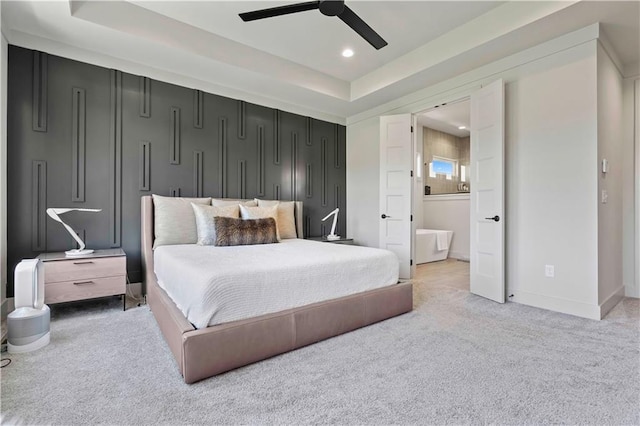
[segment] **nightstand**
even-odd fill
[[[325,235],[325,237],[312,237],[306,238],[310,240],[324,242],[337,244],[354,245],[354,242],[352,238],[350,238],[342,237],[336,240],[328,240]]]
[[[124,251],[119,249],[96,250],[91,254],[73,257],[67,257],[64,252],[54,253],[43,253],[37,257],[43,262],[45,277],[45,304],[51,304],[117,295],[123,295],[123,310],[126,302],[126,255]]]

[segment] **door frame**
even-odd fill
[[[411,113],[414,118],[419,114],[444,106],[453,104],[467,100],[470,101],[472,94],[495,81],[494,77],[472,87],[468,87],[463,90],[440,97],[435,97],[433,101],[427,102],[419,108],[414,108]],[[506,257],[503,263],[504,283],[504,288],[505,300],[509,301],[508,295],[510,294],[506,271],[507,267]],[[508,160],[505,154],[503,165],[503,170],[505,181],[504,189],[505,193],[504,202],[505,213],[507,208],[506,201],[506,192],[507,188],[506,181],[506,163]],[[411,237],[413,250],[415,250],[415,241],[416,237],[414,229]],[[417,173],[414,173],[414,185],[418,184],[417,177]],[[503,241],[503,248],[506,253],[506,238]],[[414,160],[417,154],[417,149],[414,144]],[[412,214],[415,214],[415,202],[412,208]],[[505,100],[503,100],[503,105],[506,116],[506,110]],[[417,132],[414,132],[414,142],[416,137]],[[470,255],[469,263],[472,268]],[[474,191],[473,186],[470,191]],[[423,202],[422,197],[419,202]],[[506,117],[505,118],[505,126],[506,124]]]

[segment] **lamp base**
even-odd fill
[[[326,239],[332,241],[341,239],[339,235],[331,234],[330,234],[326,236]]]
[[[81,250],[77,249],[73,249],[71,250],[65,251],[65,255],[68,257],[74,257],[87,255],[92,253],[95,251],[92,249],[87,249]]]

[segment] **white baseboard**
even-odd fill
[[[625,296],[625,286],[621,286],[616,290],[600,304],[600,318],[602,318],[622,300]]]
[[[469,253],[465,253],[459,252],[450,251],[448,255],[449,258],[457,259],[465,261],[469,262],[468,261],[470,260],[470,256]]]
[[[639,288],[632,283],[625,285],[625,296],[628,297],[636,298],[640,298],[640,288]]]
[[[535,307],[576,316],[590,319],[601,320],[601,308],[600,306],[558,298],[532,293],[521,291],[516,291],[511,301]]]

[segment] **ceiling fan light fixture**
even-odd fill
[[[324,15],[333,17],[337,17],[341,20],[377,50],[378,50],[389,44],[352,10],[344,4],[344,0],[314,0],[301,3],[291,4],[264,9],[241,13],[239,15],[242,20],[246,22],[290,14],[317,9]]]
[[[353,56],[354,55],[354,51],[351,49],[347,48],[342,51],[342,56],[346,58],[349,58]]]

